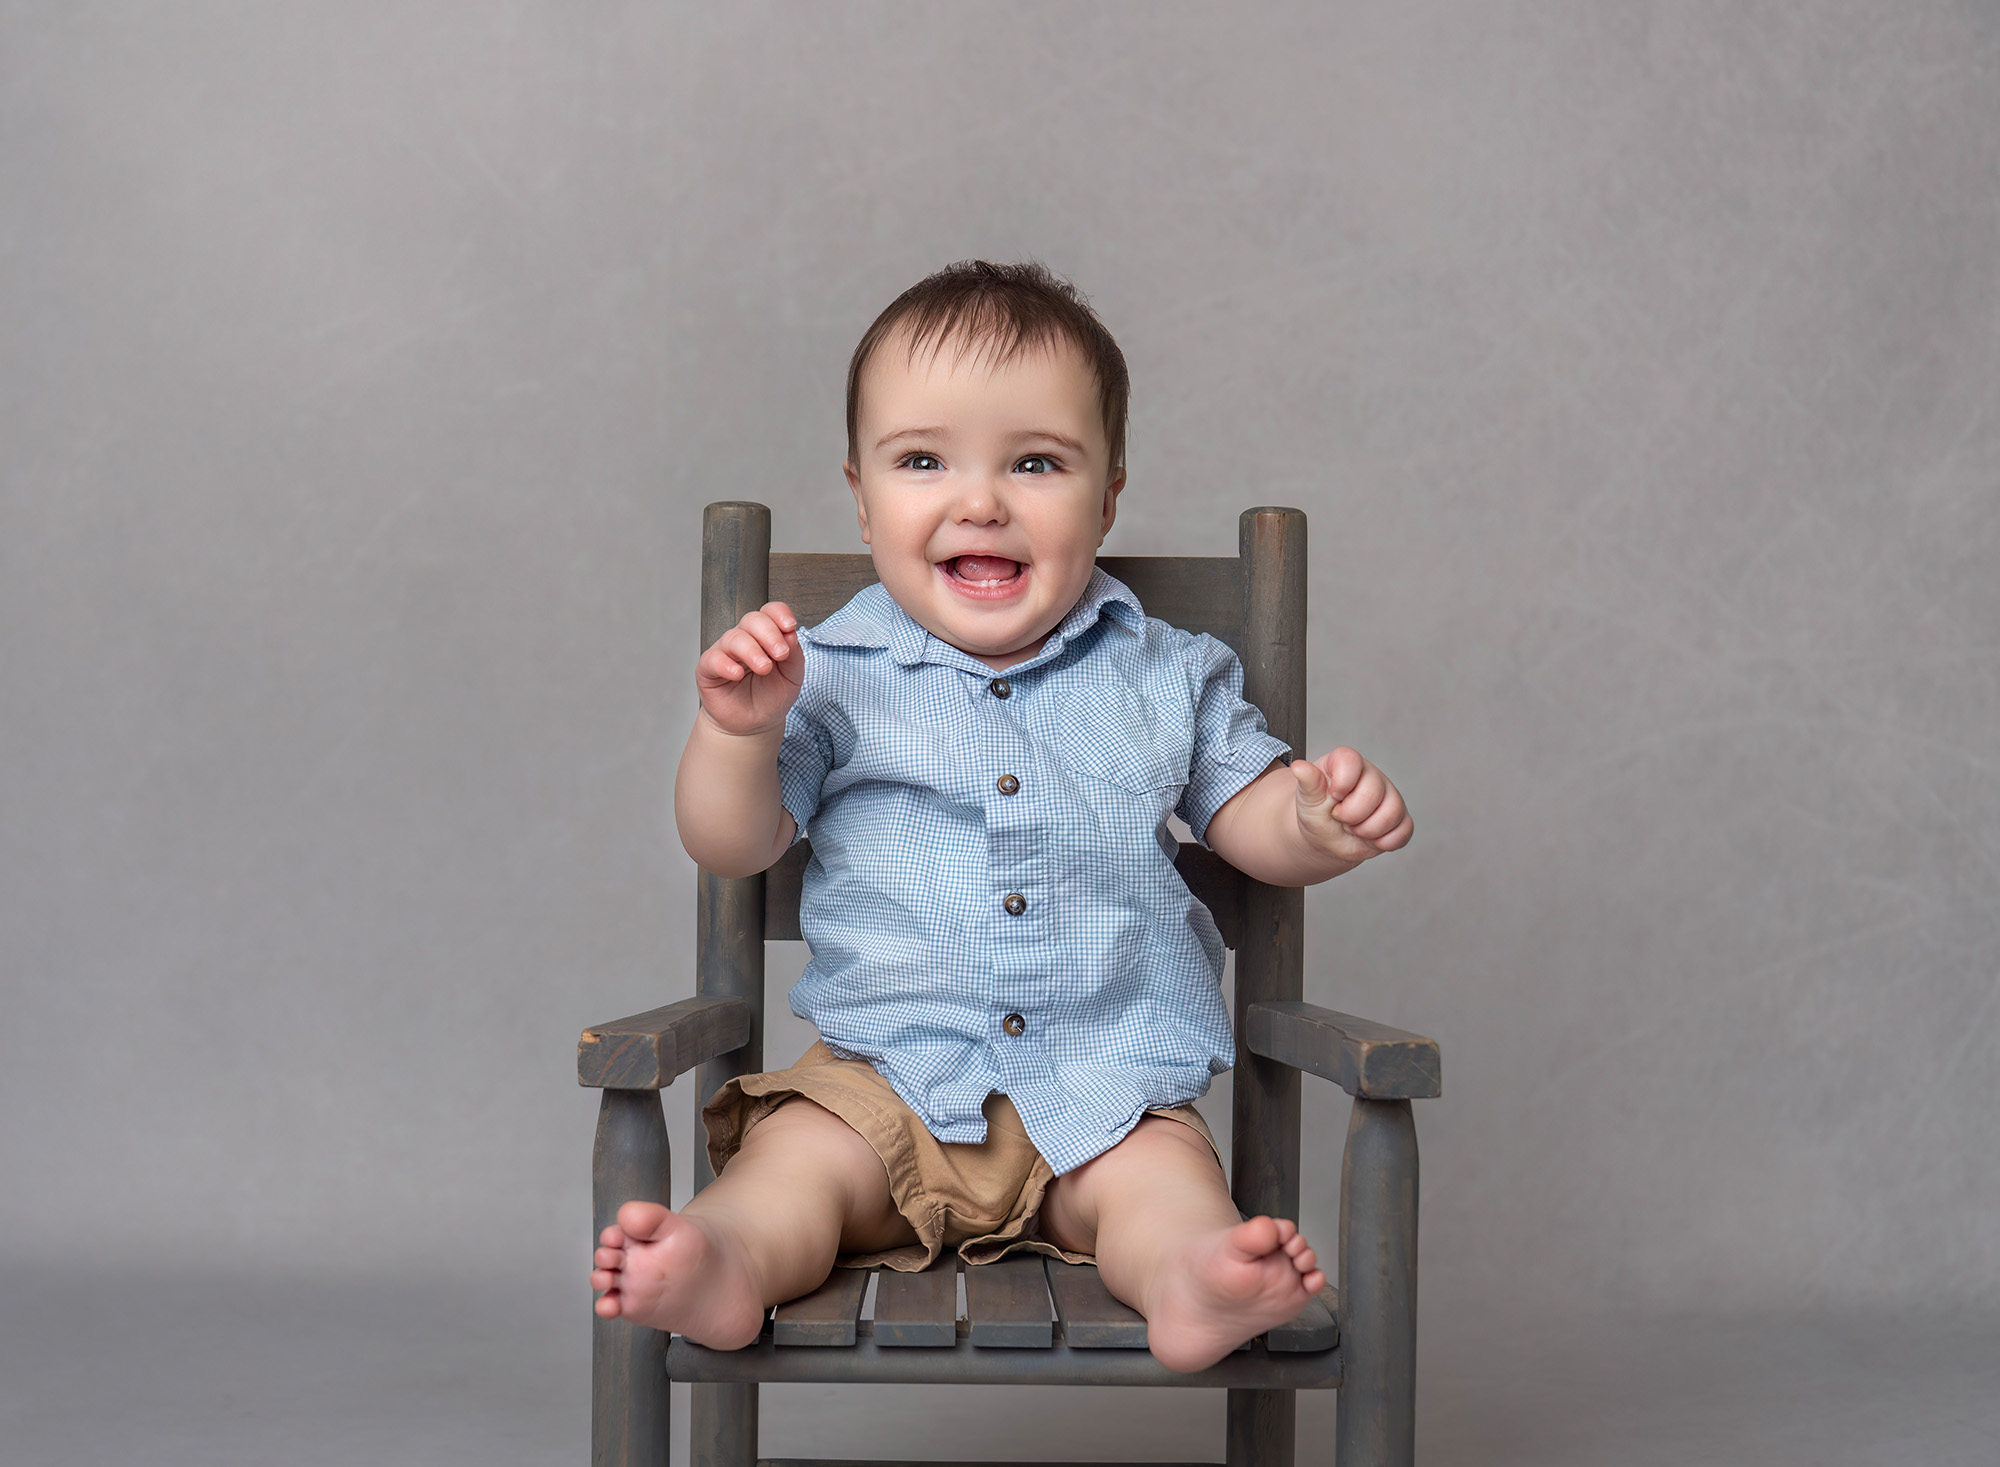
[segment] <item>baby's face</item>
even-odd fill
[[[1033,656],[1082,593],[1113,517],[1124,474],[1111,471],[1095,380],[1080,354],[1066,345],[1056,351],[1030,350],[997,367],[953,342],[911,361],[904,338],[885,340],[862,371],[855,447],[860,461],[845,468],[880,581],[904,611],[928,632],[999,669]]]

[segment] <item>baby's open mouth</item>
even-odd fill
[[[1003,557],[991,555],[963,555],[944,562],[944,570],[955,579],[979,586],[998,586],[1018,578],[1024,569],[1022,563]]]

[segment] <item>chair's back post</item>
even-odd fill
[[[1234,955],[1237,1053],[1232,1089],[1232,1190],[1238,1206],[1248,1215],[1266,1214],[1292,1219],[1298,1216],[1301,1076],[1297,1069],[1252,1054],[1244,1042],[1250,1003],[1303,998],[1303,891],[1273,887],[1245,878],[1243,938]],[[1264,712],[1270,732],[1303,755],[1306,719],[1306,517],[1297,509],[1261,507],[1245,511],[1238,524],[1245,590],[1243,653],[1246,697]],[[1227,1460],[1230,1467],[1292,1467],[1295,1451],[1295,1415],[1292,1391],[1231,1390],[1227,1394]]]
[[[763,1070],[765,948],[764,877],[722,878],[701,870],[698,876],[697,987],[699,994],[744,998],[752,1007],[751,1033],[744,1046],[700,1065],[697,1082],[698,1110],[730,1077]],[[771,516],[767,506],[745,502],[722,502],[706,506],[703,525],[701,645],[704,650],[747,613],[768,601]],[[758,1457],[758,1387],[753,1384],[693,1385],[690,1390],[690,1450],[693,1467],[752,1467]],[[713,1180],[703,1127],[697,1114],[693,1162],[696,1190]]]
[[[1237,1060],[1233,1082],[1232,1147],[1234,1196],[1245,1213],[1297,1218],[1301,1074],[1295,1068],[1253,1055],[1244,1042],[1248,1004],[1303,998],[1303,892],[1246,880],[1244,938],[1236,953],[1235,985]],[[1254,508],[1242,514],[1239,531],[1246,597],[1243,656],[1246,697],[1264,711],[1269,731],[1302,755],[1306,720],[1306,519],[1296,509]]]
[[[699,1066],[697,1101],[704,1104],[728,1078],[763,1070],[764,974],[764,877],[722,878],[701,870],[698,881],[697,990],[701,995],[736,997],[748,1000],[753,1012],[750,1037],[742,1047]],[[769,508],[757,503],[727,502],[709,504],[704,511],[700,645],[705,649],[748,612],[764,605],[768,598],[771,519]],[[694,1153],[694,1186],[698,1190],[712,1180],[702,1128],[697,1119]]]

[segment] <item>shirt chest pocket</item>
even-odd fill
[[[1054,755],[1075,774],[1137,794],[1150,795],[1185,787],[1192,748],[1189,720],[1161,707],[1124,684],[1066,690],[1057,703],[1055,725],[1048,730]]]

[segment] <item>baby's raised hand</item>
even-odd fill
[[[1412,838],[1413,822],[1398,791],[1382,772],[1351,748],[1342,746],[1312,761],[1296,760],[1290,767],[1297,783],[1296,808],[1301,833],[1312,846],[1340,860],[1357,864],[1379,854],[1400,848]]]
[[[772,602],[747,614],[703,653],[697,663],[697,685],[703,711],[722,731],[736,735],[751,735],[781,729],[803,681],[804,655],[798,636],[799,622],[783,602]]]

